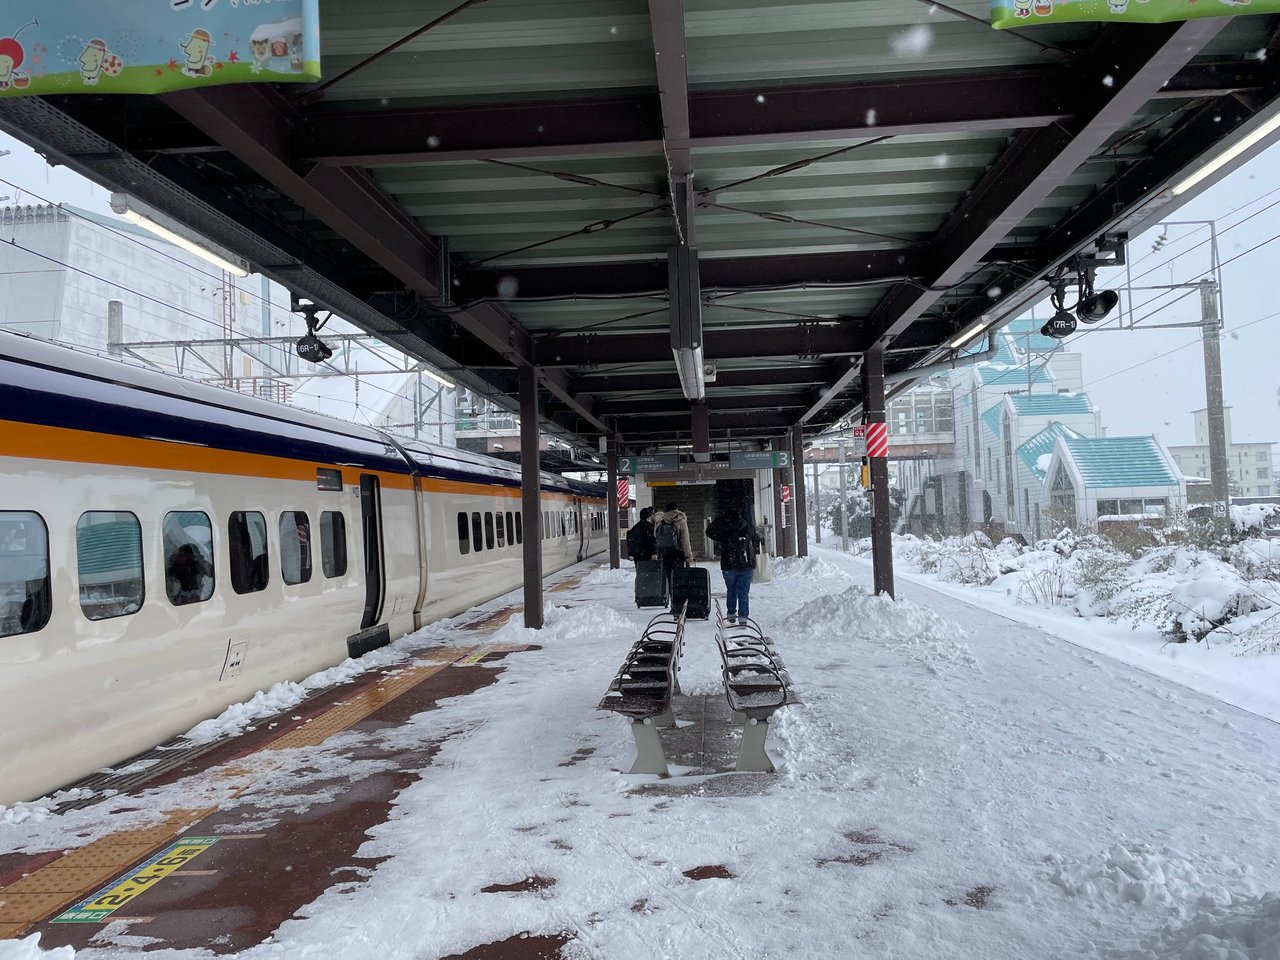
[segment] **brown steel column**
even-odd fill
[[[798,557],[808,557],[807,501],[803,457],[803,430],[801,426],[793,426],[790,432],[793,471],[796,481],[793,496],[795,508],[795,526]]]
[[[610,569],[620,568],[619,500],[618,495],[618,445],[616,439],[612,438],[608,440],[606,449],[608,477],[607,510],[608,518],[606,533],[608,540]]]
[[[527,628],[540,629],[544,622],[542,586],[542,536],[540,482],[540,441],[537,367],[527,366],[519,368],[520,418],[520,449],[523,527],[524,595],[524,621]]]
[[[704,400],[691,404],[692,443],[695,462],[710,462],[709,416],[707,404]]]
[[[889,483],[886,457],[873,457],[869,459],[872,491],[872,540],[874,593],[886,593],[893,597],[894,591]],[[878,346],[866,351],[862,370],[863,414],[864,423],[885,423],[884,355],[882,347]]]
[[[779,468],[776,472],[775,485],[778,490],[779,519],[778,540],[778,552],[780,556],[791,557],[796,556],[796,547],[794,501],[794,480],[791,466]],[[790,454],[790,442],[785,438],[774,443],[773,448],[777,452]],[[783,503],[781,499],[781,489],[783,485],[791,487],[792,503]],[[790,463],[789,455],[786,462]]]

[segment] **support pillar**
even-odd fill
[[[822,541],[821,530],[822,516],[819,471],[819,464],[815,461],[813,465],[813,495],[815,500],[814,509],[814,532],[815,542],[820,545]]]
[[[619,523],[620,501],[618,495],[618,446],[615,438],[610,438],[607,443],[606,451],[608,478],[607,509],[607,524],[606,533],[609,545],[609,563],[611,569],[618,569],[620,565],[620,536]]]
[[[520,422],[520,454],[522,493],[524,582],[524,623],[527,628],[541,629],[544,623],[542,568],[542,536],[540,482],[540,415],[538,397],[537,367],[528,366],[519,368]]]
[[[778,517],[779,521],[777,534],[778,544],[778,555],[786,557],[796,556],[796,544],[794,502],[794,473],[791,466],[779,468],[775,471],[775,486],[777,490]],[[778,452],[790,454],[790,446],[789,437],[774,443],[773,449]],[[791,502],[782,502],[782,490],[784,486],[791,488]]]
[[[1229,473],[1220,348],[1221,321],[1219,315],[1218,292],[1216,284],[1209,279],[1200,282],[1202,314],[1201,326],[1205,380],[1208,454],[1215,528],[1220,536],[1230,529],[1230,510]]]
[[[894,595],[894,586],[891,529],[891,512],[887,463],[887,457],[870,457],[869,461],[872,492],[872,544],[874,593]],[[885,422],[884,354],[882,346],[877,345],[865,353],[862,371],[863,419],[866,424]]]
[[[709,416],[707,404],[704,400],[691,404],[692,432],[692,445],[694,461],[702,463],[710,462],[710,447]]]
[[[796,480],[793,495],[795,507],[795,529],[798,557],[808,557],[808,521],[806,488],[804,466],[803,431],[802,426],[792,426],[790,432],[793,472]]]

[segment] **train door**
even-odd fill
[[[574,502],[574,520],[578,542],[577,559],[580,563],[586,555],[587,541],[587,531],[586,514],[583,502],[579,499]]]
[[[362,527],[364,550],[364,571],[366,590],[365,605],[361,629],[370,627],[377,623],[381,615],[385,590],[385,575],[380,486],[378,477],[368,474],[360,474],[360,492]]]

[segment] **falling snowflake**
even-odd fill
[[[946,167],[949,162],[949,157],[944,153],[935,156],[933,160],[934,165],[939,168]]]
[[[441,142],[439,137],[435,135],[429,135],[426,141],[428,147],[432,149],[438,148]]]
[[[761,94],[762,95],[757,95],[755,99],[757,103],[762,104],[766,102],[765,96]]]
[[[612,26],[610,29],[610,33],[613,35],[617,35],[619,32],[618,26]]]
[[[875,109],[871,108],[866,111],[865,121],[867,126],[874,127],[877,122],[877,114]]]
[[[499,278],[497,286],[498,296],[504,299],[509,299],[513,298],[517,295],[519,286],[517,280],[514,276],[506,275]]]
[[[1003,293],[1002,289],[998,286],[993,286],[987,290],[987,294],[990,299],[998,299]]]
[[[1114,79],[1111,75],[1107,75],[1103,78],[1102,82],[1104,86],[1109,88],[1114,86]]]
[[[1256,52],[1255,57],[1260,61],[1265,61],[1267,58],[1267,52],[1266,48],[1261,48]]]
[[[891,38],[890,45],[897,57],[919,57],[924,55],[929,49],[932,43],[933,35],[932,29],[926,25],[915,25]]]

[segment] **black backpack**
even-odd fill
[[[722,558],[726,567],[735,570],[742,570],[754,567],[754,552],[751,538],[746,534],[738,534],[727,537],[722,543]]]
[[[627,533],[627,545],[629,557],[634,560],[648,559],[656,552],[653,547],[652,525],[646,521],[638,521]]]
[[[658,553],[663,554],[682,552],[679,541],[679,537],[675,525],[672,521],[664,520],[656,526],[656,544]]]

